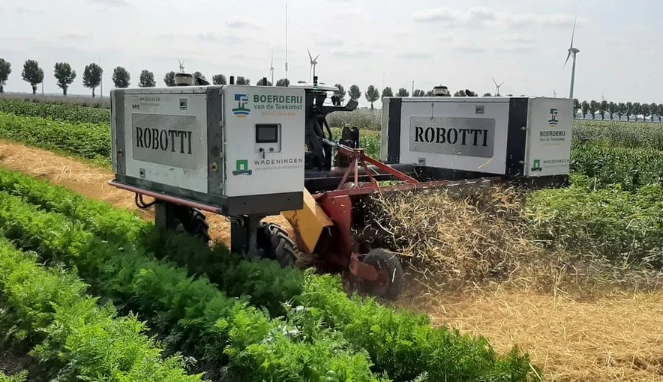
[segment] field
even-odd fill
[[[663,381],[663,293],[659,289],[663,259],[663,150],[663,127],[653,123],[575,121],[571,188],[535,191],[523,198],[513,190],[497,190],[480,199],[457,200],[442,194],[427,197],[427,209],[407,195],[384,201],[391,232],[412,259],[425,259],[430,272],[414,272],[404,296],[394,305],[345,293],[338,277],[279,267],[271,262],[242,260],[227,250],[229,225],[221,216],[209,216],[214,245],[211,249],[180,235],[165,237],[154,229],[152,211],[135,211],[133,195],[108,187],[110,150],[109,111],[100,107],[0,99],[0,326],[7,332],[0,369],[13,376],[24,370],[29,380],[86,378],[110,380],[315,381],[550,381]],[[333,126],[348,124],[364,128],[361,143],[373,157],[379,154],[379,115],[364,110],[329,119]],[[278,215],[268,220],[287,225]]]

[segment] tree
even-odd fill
[[[296,84],[302,84],[306,83],[306,81],[300,80],[296,82],[298,83]]]
[[[66,96],[68,87],[73,82],[76,77],[76,72],[71,67],[69,63],[64,62],[60,63],[56,63],[54,66],[54,77],[56,78],[56,82],[57,86],[63,90],[63,95]]]
[[[264,79],[260,79],[257,83],[257,86],[272,86],[272,83],[269,81],[263,78]]]
[[[622,116],[626,114],[627,112],[627,107],[625,103],[618,103],[617,106],[617,114],[619,118],[620,122],[622,117]]]
[[[392,97],[394,96],[393,91],[391,88],[392,87],[385,87],[382,92],[381,98],[388,97]]]
[[[599,111],[601,114],[601,119],[604,120],[605,118],[605,113],[607,112],[608,106],[608,101],[604,100],[602,100],[598,105],[597,107]]]
[[[335,91],[334,90],[334,95],[339,97],[341,103],[343,103],[345,98],[345,90],[342,84],[337,83],[337,84],[333,85],[339,90]]]
[[[649,117],[651,113],[649,108],[649,104],[645,103],[644,102],[641,106],[641,112],[643,116],[643,121],[646,121],[647,117]]]
[[[574,100],[573,108],[574,112],[574,114],[573,116],[575,120],[577,114],[581,109],[582,107],[580,102],[577,98],[575,99]]]
[[[113,73],[112,80],[116,88],[125,88],[129,87],[130,83],[130,74],[123,66],[119,66],[113,69]]]
[[[614,120],[614,116],[617,112],[617,104],[614,102],[609,102],[608,106],[608,110],[610,115],[610,120]]]
[[[236,80],[236,84],[239,85],[250,85],[250,79],[248,79],[242,76],[238,76]]]
[[[583,119],[585,119],[587,114],[588,114],[590,109],[590,105],[586,100],[582,102],[581,106],[583,117]]]
[[[492,96],[490,92],[487,92],[483,94],[483,97],[490,97]],[[577,110],[576,108],[575,110]],[[574,117],[575,119],[575,116]]]
[[[195,71],[193,74],[194,78],[200,78],[206,81],[206,77],[199,71]]]
[[[173,71],[169,71],[171,72],[166,73],[163,79],[163,80],[167,87],[168,86],[175,86],[175,77],[176,73]]]
[[[434,92],[431,90],[430,90],[426,92],[425,95],[427,97],[432,97],[434,96]]]
[[[630,120],[631,115],[633,115],[634,111],[633,103],[631,102],[627,102],[626,105],[626,111],[627,121],[631,121]]]
[[[138,86],[143,87],[155,87],[156,85],[156,81],[155,81],[153,72],[151,72],[147,70],[142,70],[139,78],[139,82]]]
[[[425,93],[424,91],[420,89],[415,89],[413,93],[413,97],[422,97],[426,94]]]
[[[212,76],[212,83],[215,85],[225,85],[227,84],[227,80],[224,74],[217,74]]]
[[[287,87],[290,85],[290,80],[285,78],[277,80],[276,86]]]
[[[397,93],[397,96],[400,97],[409,97],[409,93],[407,89],[403,88],[400,88]]]
[[[642,112],[642,108],[640,103],[639,102],[635,102],[634,104],[633,102],[633,114],[636,122],[638,121],[638,117]]]
[[[373,103],[378,100],[380,99],[380,94],[378,90],[372,85],[369,85],[365,94],[365,98],[370,102],[371,106],[371,110],[374,110],[374,106]]]
[[[11,63],[1,58],[0,59],[0,93],[4,93],[4,85],[5,85],[8,78],[11,73]]]
[[[599,104],[597,101],[593,100],[591,100],[589,104],[589,109],[591,116],[592,114],[592,119],[595,119],[595,115],[598,110]]]
[[[362,93],[359,88],[358,86],[353,84],[354,85],[351,85],[349,90],[348,91],[348,96],[353,100],[357,100],[361,97]]]
[[[657,113],[659,117],[659,122],[661,122],[661,116],[663,116],[663,104],[658,104],[657,111]]]
[[[456,97],[463,97],[467,96],[465,92],[465,90],[461,90],[463,89],[456,91],[453,96]]]
[[[36,95],[37,85],[43,82],[44,72],[42,68],[40,68],[38,62],[34,60],[27,59],[24,64],[22,75],[23,80],[31,84],[33,92]]]
[[[100,85],[102,77],[103,70],[100,66],[95,63],[91,63],[85,67],[83,77],[83,83],[85,87],[92,89],[92,97],[95,98],[95,88]]]

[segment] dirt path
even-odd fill
[[[110,168],[106,169],[95,167],[39,149],[28,147],[5,141],[0,140],[0,163],[3,167],[13,170],[17,170],[71,189],[90,198],[107,202],[115,206],[136,211],[144,218],[153,220],[154,216],[154,209],[142,210],[134,204],[134,194],[108,185],[107,181],[113,179],[113,173]],[[225,217],[205,212],[210,226],[210,234],[213,239],[223,241],[226,245],[230,245],[230,225]],[[292,229],[288,222],[280,215],[266,218],[267,221],[279,224],[291,234]],[[152,198],[146,197],[144,201],[149,202]]]
[[[398,303],[402,306],[413,306],[428,313],[437,324],[446,324],[470,332],[483,335],[502,353],[515,344],[531,354],[533,363],[542,366],[548,381],[663,381],[663,293],[651,294],[637,293],[609,295],[593,302],[581,302],[568,298],[543,295],[521,291],[517,292],[497,291],[457,297],[442,294],[436,298],[428,296],[425,304],[409,299]],[[136,210],[133,194],[108,186],[105,182],[113,177],[109,169],[95,168],[46,151],[0,141],[0,167],[21,171],[67,187],[88,197],[108,202],[118,207]],[[208,215],[213,237],[229,243],[229,225],[223,217]],[[280,215],[266,219],[283,225],[290,231],[288,224]],[[152,218],[152,212],[141,212],[142,216]]]

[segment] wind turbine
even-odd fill
[[[182,61],[178,59],[179,65],[180,73],[184,73],[184,65],[183,67],[184,61]]]
[[[573,45],[577,16],[574,21],[574,25],[572,34],[571,43],[568,52],[567,58],[564,65],[565,66],[572,54],[573,56],[572,72],[571,77],[570,92],[569,99],[573,99],[574,86],[575,76],[576,60],[576,56],[580,49],[575,48]]]
[[[310,84],[312,82],[311,71],[313,75],[313,77],[315,77],[315,68],[317,64],[317,59],[319,56],[319,55],[314,58],[312,58],[312,56],[310,52],[311,51],[307,49],[310,60],[311,67],[310,71],[310,75],[309,82]]]
[[[273,58],[273,51],[272,54],[270,70],[270,73],[272,86],[274,86],[274,75]]]
[[[499,96],[500,95],[499,92],[500,87],[505,83],[503,82],[498,85],[495,80],[495,79],[491,77],[496,87],[496,89],[495,96]]]
[[[553,88],[553,97],[556,98],[556,92]]]

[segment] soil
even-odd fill
[[[110,168],[104,168],[87,164],[43,150],[24,146],[10,142],[0,140],[0,164],[5,168],[22,172],[66,187],[89,198],[100,200],[121,208],[136,211],[140,216],[150,220],[154,220],[154,208],[143,210],[135,205],[133,193],[108,185],[107,182],[115,177]],[[215,214],[204,212],[210,227],[210,234],[213,240],[223,241],[228,246],[230,243],[230,223],[225,217]],[[278,224],[292,235],[292,228],[288,221],[280,215],[267,217],[263,220]],[[152,199],[145,196],[144,201],[148,204]]]
[[[663,292],[652,293],[636,292],[627,293],[607,292],[600,298],[589,301],[576,299],[562,294],[548,295],[526,291],[509,291],[496,288],[490,291],[479,291],[473,294],[449,295],[441,293],[413,298],[405,298],[398,302],[398,306],[411,308],[427,313],[435,323],[449,325],[465,332],[484,335],[499,352],[506,352],[515,344],[530,354],[532,363],[542,366],[546,381],[663,381]],[[19,171],[65,186],[88,197],[107,202],[117,207],[136,210],[147,219],[153,219],[153,211],[140,211],[134,204],[134,194],[106,185],[113,175],[110,170],[89,165],[42,150],[0,141],[0,166]],[[229,224],[223,217],[208,214],[212,238],[229,243]],[[291,233],[291,227],[280,215],[265,219],[281,225]]]

